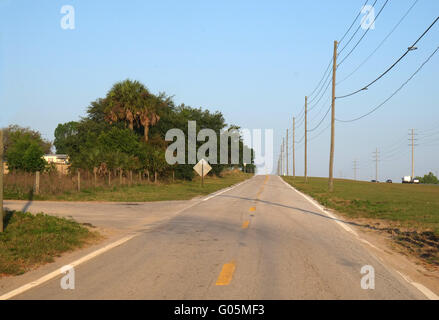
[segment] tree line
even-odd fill
[[[79,169],[92,172],[96,175],[107,176],[118,173],[136,172],[156,176],[168,176],[172,174],[175,178],[191,180],[194,176],[192,165],[184,164],[168,165],[165,159],[166,148],[171,142],[165,141],[166,131],[177,127],[187,133],[188,121],[196,121],[197,131],[210,128],[219,134],[225,130],[240,129],[232,125],[228,126],[222,114],[188,106],[184,104],[176,105],[172,98],[164,93],[153,94],[140,81],[125,80],[114,84],[104,97],[91,102],[87,109],[86,115],[79,120],[59,124],[55,130],[55,139],[53,144],[58,154],[68,154],[71,171]],[[40,171],[47,167],[41,155],[50,152],[51,146],[50,142],[42,138],[38,132],[11,125],[6,131],[6,159],[10,170]],[[214,164],[211,174],[218,175],[230,165]],[[240,165],[242,168],[242,151],[246,148],[240,136]],[[255,168],[253,163],[246,166],[246,172],[254,172]]]

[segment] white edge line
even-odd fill
[[[0,300],[6,300],[23,293],[52,279],[58,276],[63,273],[62,267],[36,280],[22,286],[14,290],[0,296]],[[136,234],[130,235],[118,240],[83,257],[69,264],[69,265],[74,267],[79,265],[100,255],[130,240],[136,236]]]
[[[312,204],[326,215],[331,218],[339,225],[348,232],[358,237],[358,234],[339,219],[339,218],[328,211],[322,206],[313,199],[310,197],[299,191],[293,187],[281,178],[281,181],[285,184],[291,189],[300,195]]]
[[[396,271],[403,279],[415,287],[425,295],[428,299],[433,300],[439,300],[439,296],[437,295],[433,292],[420,283],[414,282],[407,276],[398,271]]]
[[[412,285],[416,288],[430,300],[439,300],[439,296],[426,287],[420,283],[414,282],[407,276],[406,276],[397,270],[395,270],[405,281]],[[315,201],[315,200],[299,191],[286,182],[281,176],[280,178],[287,186],[301,195],[307,200],[323,212],[332,218],[339,219],[333,215],[329,212],[325,210],[325,208]],[[362,242],[382,252],[384,252],[366,240],[360,238],[356,232],[344,224],[340,221],[334,220],[346,230],[356,235],[357,238]]]

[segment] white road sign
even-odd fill
[[[205,159],[201,159],[193,168],[199,175],[203,177],[205,176],[210,172],[212,168],[209,164]]]

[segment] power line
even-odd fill
[[[340,55],[343,52],[353,39],[360,29],[361,27],[361,23],[357,28],[353,35],[351,37],[348,41],[342,48],[339,52]],[[376,1],[372,4],[372,7],[374,7],[378,0],[374,0]],[[367,19],[369,17],[370,11],[367,16],[364,18]],[[367,3],[366,1],[366,4],[362,7],[364,8]],[[361,10],[360,13],[361,15]]]
[[[337,85],[342,83],[348,79],[359,70],[362,66],[366,64],[370,59],[382,46],[388,39],[396,30],[405,19],[419,1],[420,0],[415,0],[414,2],[408,10],[398,22],[394,27],[387,35],[383,40],[367,58],[355,69],[347,76],[342,80],[338,82],[337,81]]]
[[[339,44],[343,42],[344,39],[355,24],[355,23],[361,14],[361,9],[353,21],[351,25],[343,36],[339,41]],[[366,0],[362,7],[363,9],[366,6],[369,0]]]
[[[370,27],[367,29],[359,40],[347,55],[338,63],[337,67],[338,67],[343,64],[346,59],[352,54],[370,30]],[[381,14],[384,9],[387,5],[389,1],[390,0],[386,0],[386,1],[374,19],[373,23],[375,23]],[[374,7],[376,2],[376,0],[373,6]],[[344,48],[339,52],[343,51]]]
[[[410,47],[408,47],[407,51],[396,61],[384,72],[378,77],[367,85],[358,90],[346,95],[340,96],[341,97],[336,97],[336,99],[340,99],[349,97],[358,93],[365,90],[368,90],[369,87],[378,81],[382,78],[396,66],[400,61],[406,57],[408,53],[416,49],[415,47],[418,42],[425,36],[436,23],[439,19],[439,15],[434,21],[424,32]]]
[[[325,70],[321,79],[318,83],[316,87],[314,89],[308,96],[310,99],[318,89],[324,80],[326,76],[331,69],[333,58],[331,57],[328,64],[327,68]],[[340,43],[343,41],[354,25],[358,18],[361,14],[361,9],[354,19],[351,25],[345,33],[339,42]],[[361,25],[360,25],[354,34],[343,49],[351,42],[353,38],[361,27]],[[366,0],[362,8],[364,8],[367,4],[369,0]],[[373,6],[376,4],[377,0],[375,0]],[[325,83],[327,79],[328,78],[326,78]]]
[[[331,97],[328,98],[328,99],[323,102],[325,103],[322,103],[320,108],[319,110],[311,120],[310,122],[314,122],[314,120],[318,118],[318,117],[324,109],[325,106],[331,102]]]
[[[327,111],[326,113],[317,126],[310,130],[307,130],[307,132],[311,132],[316,130],[323,122],[329,113],[330,109],[331,111],[331,106],[330,106]]]
[[[435,51],[429,56],[427,60],[423,62],[421,66],[411,75],[409,79],[402,84],[394,93],[383,102],[369,112],[359,117],[353,119],[347,120],[336,119],[336,121],[345,123],[357,121],[371,114],[379,109],[395,96],[400,91],[414,78],[431,59],[437,52],[439,48],[438,46]]]
[[[326,93],[329,88],[329,87],[332,83],[332,81],[331,77],[328,77],[328,79],[331,79],[327,84],[323,92],[318,100],[314,103],[314,101],[315,99],[310,102],[310,106],[312,104],[313,106],[307,111],[311,111],[321,100]]]
[[[316,139],[322,135],[326,130],[330,128],[331,124],[330,122],[322,131],[315,136],[309,139],[309,141],[312,141]]]
[[[321,79],[318,84],[312,92],[312,93],[308,95],[308,97],[312,97],[317,90],[320,86],[323,80],[325,79],[326,75],[330,69],[332,62],[332,58],[331,58],[327,68],[326,69]]]

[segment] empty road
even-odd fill
[[[104,227],[121,225],[125,233],[135,235],[132,239],[75,267],[75,290],[63,290],[60,285],[61,275],[17,295],[12,299],[427,299],[424,295],[394,271],[384,266],[355,235],[343,228],[343,224],[319,209],[276,176],[257,176],[226,192],[207,198],[188,201],[150,204],[127,205],[119,204],[84,204],[84,212],[87,206],[97,206],[87,215],[79,216],[79,220],[91,222]],[[362,266],[372,266],[375,271],[375,290],[365,290],[361,288]],[[11,202],[5,206],[20,206]],[[108,220],[103,214],[108,211]]]

